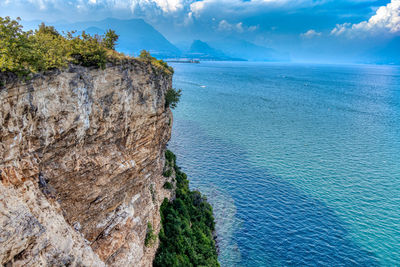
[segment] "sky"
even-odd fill
[[[99,20],[110,17],[122,19],[142,18],[156,28],[174,44],[186,44],[195,39],[199,39],[211,42],[216,39],[231,38],[241,39],[290,54],[292,59],[300,61],[353,60],[362,59],[366,61],[381,57],[388,61],[400,54],[395,50],[400,50],[400,0],[203,0],[199,1],[189,0],[33,0],[0,0],[0,16],[20,17],[24,20],[43,20],[49,22],[67,21],[72,22],[87,20]]]

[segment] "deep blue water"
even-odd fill
[[[342,66],[263,63],[203,62],[199,64],[175,64],[174,87],[182,89],[183,95],[174,115],[173,135],[169,147],[178,155],[178,163],[189,176],[192,188],[201,189],[214,207],[220,251],[219,261],[225,266],[400,266],[400,68],[390,66]]]

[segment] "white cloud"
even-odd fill
[[[108,7],[114,9],[128,9],[133,10],[137,8],[142,8],[151,6],[156,7],[166,13],[175,12],[182,10],[185,6],[190,4],[193,0],[128,0],[79,0],[73,1],[51,0],[14,0],[15,3],[23,4],[25,2],[32,4],[42,10],[49,9],[47,8],[52,7],[58,6],[60,7],[75,3],[76,8],[84,8],[95,5],[99,6]],[[6,5],[10,2],[7,0]]]
[[[28,0],[28,2],[37,6],[41,10],[46,10],[49,5],[53,5],[58,1],[56,0]]]
[[[194,16],[198,17],[205,13],[209,11],[221,11],[221,13],[236,13],[239,11],[243,13],[250,12],[256,12],[264,8],[281,8],[290,9],[301,5],[305,5],[312,6],[317,5],[325,0],[314,1],[308,0],[253,0],[249,1],[237,0],[203,0],[199,1],[193,1],[190,5],[190,9]]]
[[[198,1],[200,2],[195,2],[190,5],[190,9],[192,14],[199,14],[203,9],[204,11],[204,9],[206,5],[206,1]]]
[[[391,3],[381,7],[377,10],[375,15],[371,17],[368,21],[364,21],[357,24],[346,23],[342,24],[337,24],[335,28],[331,31],[331,35],[337,36],[346,34],[350,37],[356,34],[361,34],[370,33],[374,34],[379,33],[383,33],[400,34],[400,0],[392,0]]]
[[[148,1],[150,2],[154,1],[164,12],[175,12],[180,10],[183,9],[184,5],[185,4],[183,0],[152,0]]]
[[[124,0],[89,0],[92,2],[97,2],[98,5],[103,6],[105,5],[109,7],[119,9],[128,8],[133,10],[137,8],[156,7],[166,13],[175,12],[179,11],[179,10],[183,9],[187,1],[183,0]]]
[[[143,17],[150,21],[153,21],[160,17],[171,19],[187,25],[204,15],[207,20],[208,16],[217,17],[219,21],[227,16],[234,17],[236,21],[241,21],[244,17],[275,9],[282,9],[287,10],[302,6],[314,6],[326,1],[334,1],[332,0],[252,0],[248,1],[242,0],[0,0],[0,15],[8,11],[4,8],[14,11],[24,17],[39,19],[43,19],[43,14],[47,18],[52,17],[52,19],[76,19],[99,18],[104,17],[108,14],[115,17],[132,16]],[[248,30],[256,30],[255,26],[248,28]]]
[[[321,32],[318,32],[312,29],[311,29],[306,32],[299,35],[303,38],[311,38],[319,36],[323,35],[322,34]]]
[[[246,26],[241,22],[240,22],[236,24],[231,24],[227,21],[225,20],[221,20],[218,25],[218,28],[216,28],[220,31],[226,31],[224,32],[234,31],[240,33],[242,33],[246,31],[250,31],[250,32],[254,31],[258,29],[258,26]]]
[[[231,24],[225,20],[224,20],[220,21],[220,22],[218,26],[218,30],[221,31],[231,31],[235,29],[235,26]]]
[[[337,24],[334,29],[333,28],[330,34],[333,35],[337,36],[341,35],[347,31],[351,29],[352,24],[350,23],[346,23],[342,24]]]

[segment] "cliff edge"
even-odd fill
[[[108,64],[104,70],[73,65],[62,71],[55,70],[36,76],[31,81],[9,83],[0,90],[0,264],[7,266],[67,266],[151,266],[158,243],[148,247],[144,245],[149,222],[158,234],[160,227],[159,208],[164,198],[171,198],[171,190],[162,189],[166,178],[162,175],[165,162],[164,152],[171,133],[172,115],[165,102],[166,91],[172,87],[172,77],[153,67],[150,63],[132,59],[121,64]]]

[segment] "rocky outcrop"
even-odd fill
[[[158,244],[147,248],[144,244],[148,221],[158,233],[160,226],[159,207],[164,197],[170,197],[170,191],[163,189],[165,179],[162,175],[165,148],[171,134],[172,116],[170,110],[165,107],[165,91],[172,86],[172,77],[155,68],[151,64],[135,60],[121,64],[109,65],[105,70],[73,66],[63,71],[55,70],[43,75],[38,75],[28,82],[16,82],[0,89],[0,264],[8,266],[150,266]]]

